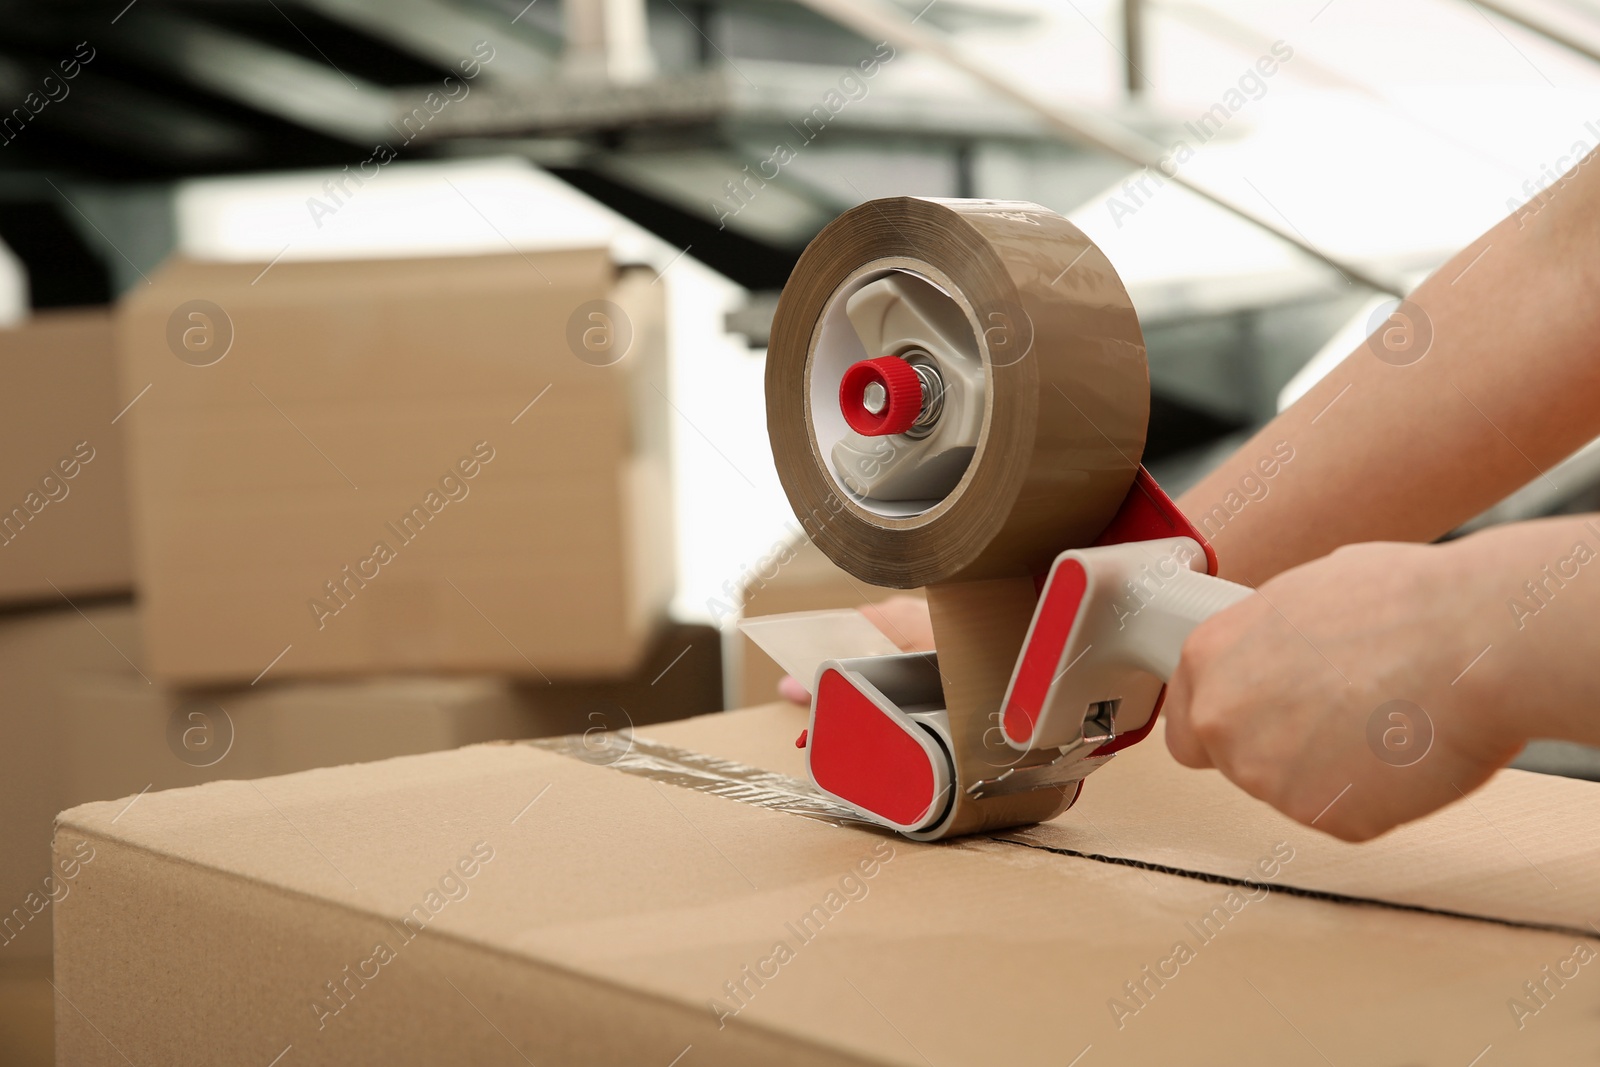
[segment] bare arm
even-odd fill
[[[1223,576],[1253,585],[1342,545],[1362,541],[1431,541],[1502,498],[1600,434],[1600,166],[1593,155],[1540,197],[1494,227],[1438,270],[1400,308],[1412,318],[1416,333],[1369,341],[1179,500],[1180,505],[1205,531],[1217,550]],[[1276,471],[1260,497],[1262,461]],[[1246,497],[1240,485],[1250,486],[1259,498]],[[1273,464],[1288,449],[1291,462]]]

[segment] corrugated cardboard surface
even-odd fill
[[[343,683],[298,683],[205,693],[179,692],[145,680],[136,665],[145,659],[133,609],[125,603],[12,615],[0,619],[0,781],[0,921],[39,890],[50,870],[49,849],[54,815],[67,805],[230,778],[250,778],[333,764],[456,747],[464,743],[571,729],[575,716],[552,716],[547,723],[507,683],[483,678],[377,679]],[[48,914],[42,920],[0,928],[0,963],[50,954]],[[174,742],[173,717],[181,718]]]
[[[1196,876],[1292,853],[1265,881],[1312,890],[1327,884],[1381,899],[1391,885],[1489,916],[1520,914],[1525,891],[1476,835],[1463,836],[1446,815],[1406,848],[1381,839],[1352,873],[1338,847],[1254,804],[1237,808],[1225,833],[1198,814],[1186,855],[1157,817],[1182,774],[1201,784],[1178,797],[1192,815],[1228,801],[1220,778],[1121,760],[1091,780],[1128,778],[1125,848],[1162,848],[1195,871],[1181,875],[982,839],[924,846],[678,788],[522,745],[497,745],[247,783],[229,782],[79,808],[62,816],[57,856],[92,854],[57,914],[58,1047],[65,1063],[270,1063],[425,1063],[1430,1064],[1505,1063],[1590,1062],[1600,1051],[1600,983],[1592,939],[1387,907],[1243,889]],[[771,707],[649,729],[661,741],[794,774],[801,710]],[[1474,799],[1536,795],[1547,815],[1516,843],[1531,865],[1563,865],[1567,836],[1588,832],[1600,811],[1593,787],[1510,773]],[[1564,866],[1565,887],[1542,890],[1541,913],[1568,926],[1587,922],[1600,863]],[[1576,970],[1519,1022],[1508,1005],[1549,968]],[[1096,831],[1066,815],[1057,829],[1075,843]],[[1417,866],[1431,868],[1433,886],[1417,890]]]
[[[248,682],[270,665],[274,678],[374,671],[501,671],[538,679],[623,674],[635,667],[664,619],[673,559],[667,478],[663,300],[646,271],[617,272],[603,251],[580,251],[442,259],[236,265],[172,262],[127,297],[120,311],[121,372],[125,390],[151,389],[128,415],[139,582],[154,675],[187,682]],[[171,316],[190,300],[211,300],[232,324],[232,348],[212,366],[194,366],[175,356],[167,333]],[[633,332],[629,354],[611,366],[594,366],[574,354],[572,325],[588,329],[587,304],[613,301]],[[414,508],[424,508],[420,533],[399,525]],[[380,541],[394,554],[389,562],[368,563]],[[478,469],[465,480],[455,470],[462,461]]]
[[[1397,828],[1374,845],[1347,844],[1321,834],[1307,835],[1286,881],[1331,893],[1378,897],[1396,903],[1494,916],[1511,921],[1563,925],[1600,934],[1600,859],[1593,828],[1600,825],[1600,785],[1519,771],[1505,771],[1483,789],[1421,821]],[[1087,781],[1082,800],[1065,818],[1009,836],[1030,843],[1207,871],[1223,876],[1248,877],[1259,827],[1277,823],[1288,833],[1296,826],[1238,789],[1226,787],[1217,771],[1190,772],[1172,761],[1157,737],[1116,757],[1114,774],[1097,773]],[[1426,759],[1412,766],[1390,768],[1395,776],[1430,773]]]
[[[0,821],[0,892],[6,912],[21,903],[29,892],[37,890],[51,867],[48,852],[53,816],[70,800],[61,783],[66,772],[59,713],[68,677],[130,670],[107,640],[127,645],[132,629],[132,612],[125,607],[107,609],[88,606],[88,619],[101,628],[104,638],[72,610],[7,615],[0,620],[0,714]],[[0,948],[0,955],[10,961],[22,956],[40,958],[49,956],[48,924],[32,925],[20,935],[0,927],[9,940]]]
[[[801,611],[854,607],[902,592],[865,584],[833,564],[809,539],[803,538],[779,547],[748,575],[741,590],[742,615],[753,617]],[[747,637],[740,635],[736,645],[738,652],[738,705],[752,706],[773,700],[783,671]]]
[[[124,592],[132,585],[132,565],[121,428],[112,422],[129,398],[118,391],[114,363],[112,318],[107,310],[38,312],[16,328],[0,329],[0,519],[11,519],[0,534],[0,600],[60,602],[60,595]]]
[[[719,635],[709,627],[673,625],[663,632],[638,672],[624,679],[577,684],[514,683],[491,677],[390,677],[345,681],[289,682],[211,691],[179,691],[148,680],[141,632],[132,608],[122,603],[0,616],[0,857],[0,963],[49,956],[49,918],[6,926],[5,917],[40,889],[50,870],[49,849],[54,815],[70,805],[227,779],[256,778],[310,768],[444,749],[481,741],[615,728],[720,706]]]

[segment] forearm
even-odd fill
[[[1514,524],[1491,529],[1446,546],[1457,558],[1461,581],[1483,585],[1482,611],[1489,625],[1481,631],[1485,651],[1450,684],[1462,689],[1487,733],[1518,743],[1540,736],[1600,745],[1600,670],[1596,658],[1596,638],[1600,633],[1600,514]],[[1462,627],[1476,629],[1477,620],[1462,619]]]
[[[1179,500],[1216,546],[1223,576],[1253,584],[1347,543],[1370,540],[1427,541],[1436,538],[1531,480],[1600,432],[1600,299],[1600,162],[1588,162],[1536,207],[1506,219],[1436,272],[1407,301],[1431,327],[1432,341],[1424,356],[1404,366],[1384,361],[1367,343]],[[1257,464],[1271,455],[1291,448],[1293,460],[1279,466],[1264,495],[1239,507],[1240,487],[1262,481]]]

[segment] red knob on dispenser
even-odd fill
[[[922,382],[916,370],[904,360],[893,355],[856,362],[847,369],[841,381],[840,400],[842,413],[852,430],[865,436],[885,436],[904,433],[916,422],[922,407]]]

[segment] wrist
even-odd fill
[[[1526,732],[1532,724],[1525,715],[1508,714],[1518,672],[1508,649],[1503,599],[1492,569],[1505,567],[1505,557],[1471,537],[1436,545],[1418,546],[1412,550],[1424,555],[1426,577],[1412,592],[1429,603],[1416,605],[1426,627],[1432,630],[1436,652],[1427,658],[1432,676],[1425,688],[1433,694],[1431,702],[1439,717],[1440,740],[1483,763],[1504,763],[1532,736]]]
[[[1449,683],[1448,698],[1471,733],[1497,748],[1516,749],[1535,737],[1595,741],[1591,714],[1593,687],[1581,639],[1600,583],[1600,562],[1591,570],[1571,563],[1575,547],[1586,541],[1583,556],[1600,558],[1600,537],[1576,519],[1554,519],[1499,527],[1440,546],[1450,581],[1470,594],[1458,608],[1457,635],[1464,672]]]

